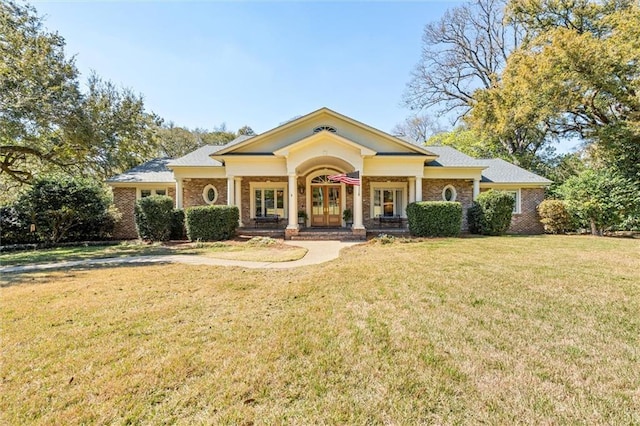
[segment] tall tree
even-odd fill
[[[245,125],[238,130],[237,134],[240,135],[252,136],[256,134],[255,133],[253,129],[250,126],[246,125]]]
[[[156,132],[158,121],[157,117],[145,111],[143,99],[128,88],[118,89],[113,83],[103,80],[94,74],[89,77],[88,86],[88,93],[82,99],[82,116],[84,123],[80,130],[81,136],[95,142],[86,156],[82,164],[82,168],[102,180],[126,170],[152,158],[157,155],[157,141]]]
[[[423,113],[411,115],[402,122],[395,125],[391,132],[393,135],[405,137],[409,138],[418,143],[423,143],[433,135],[439,133],[441,130],[437,122],[431,117],[433,116]]]
[[[640,6],[633,1],[615,0],[596,1],[592,0],[514,0],[511,6],[512,18],[526,26],[528,37],[525,44],[509,58],[508,65],[499,84],[478,93],[478,101],[471,115],[473,121],[490,128],[504,128],[520,121],[535,123],[535,128],[559,135],[576,135],[597,144],[599,149],[593,150],[607,165],[640,183],[640,66]]]
[[[83,156],[87,149],[86,141],[69,136],[77,124],[77,114],[79,110],[80,93],[77,80],[78,73],[73,60],[65,57],[64,48],[64,39],[56,33],[47,32],[43,27],[41,19],[33,7],[9,1],[0,2],[0,174],[2,178],[22,182],[29,182],[33,177],[33,170],[49,165],[65,166],[74,163]]]
[[[412,73],[412,77],[403,96],[404,103],[413,110],[418,110],[435,107],[440,114],[453,111],[460,118],[473,107],[475,101],[474,92],[480,88],[490,88],[498,82],[509,55],[520,43],[521,33],[517,24],[505,22],[504,15],[505,2],[501,0],[473,0],[462,5],[448,10],[439,21],[427,24],[422,37],[423,44],[421,58]]]
[[[193,132],[186,128],[180,127],[176,127],[173,122],[169,122],[168,124],[160,126],[157,131],[159,150],[159,155],[164,157],[177,158],[187,154],[203,145],[202,141],[198,134]]]
[[[79,87],[78,73],[73,60],[65,57],[63,37],[44,29],[42,19],[33,7],[9,1],[0,3],[0,183],[4,189],[30,183],[36,175],[54,171],[91,176],[103,179],[153,157],[156,152],[154,134],[157,118],[145,111],[142,97],[127,89],[118,89],[111,83],[102,80],[94,74],[88,78],[88,90],[83,94]]]
[[[494,87],[499,86],[509,57],[520,45],[524,34],[517,20],[505,20],[506,1],[502,0],[473,0],[450,10],[437,22],[428,24],[424,29],[422,56],[413,73],[404,95],[404,103],[414,110],[425,109],[435,110],[440,114],[453,114],[456,120],[462,118],[472,127],[485,134],[483,139],[500,143],[512,161],[529,168],[535,160],[535,156],[550,142],[548,128],[524,118],[516,120],[505,117],[499,117],[505,125],[492,127],[485,125],[490,120],[469,115]],[[518,98],[498,99],[494,97],[491,102],[507,102],[512,105],[518,102]]]
[[[509,155],[500,144],[488,139],[481,133],[463,126],[460,126],[450,131],[438,133],[429,138],[426,142],[426,146],[450,146],[474,158],[493,158],[497,157],[502,158],[509,159]]]

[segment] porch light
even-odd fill
[[[298,185],[298,191],[300,195],[303,195],[305,192],[305,186],[303,185]]]

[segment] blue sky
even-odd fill
[[[34,6],[45,19],[47,29],[58,31],[66,40],[67,55],[76,55],[76,64],[84,77],[93,69],[102,77],[143,94],[147,108],[177,125],[210,129],[225,122],[231,131],[248,124],[259,134],[291,118],[325,106],[387,132],[411,113],[399,104],[412,69],[419,59],[424,24],[438,19],[446,9],[460,3],[450,1],[334,2],[247,2],[109,1],[101,2],[79,1],[35,1]]]

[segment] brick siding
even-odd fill
[[[521,201],[521,213],[513,215],[510,227],[508,231],[509,233],[520,234],[541,234],[544,232],[544,228],[537,211],[537,207],[544,199],[545,193],[545,189],[541,188],[534,188],[532,189],[521,189],[520,193]]]
[[[531,189],[520,189],[520,195],[521,213],[512,215],[511,224],[507,232],[513,234],[526,234],[531,235],[544,233],[544,229],[537,211],[537,206],[544,200],[545,192],[545,188],[533,188]],[[484,187],[480,192],[485,192],[490,189]]]
[[[114,204],[122,216],[119,221],[115,224],[113,238],[122,240],[129,239],[134,239],[138,238],[135,222],[134,210],[137,199],[137,187],[117,187],[112,189]],[[175,201],[175,187],[169,186],[167,195]]]
[[[422,193],[423,193],[423,201],[444,201],[442,197],[442,192],[447,185],[452,185],[456,191],[456,201],[461,203],[462,211],[462,231],[464,232],[468,231],[467,214],[467,210],[473,205],[473,183],[467,180],[459,179],[423,179]]]
[[[133,239],[138,238],[134,216],[134,210],[136,199],[136,188],[112,188],[113,194],[114,204],[121,215],[120,220],[115,225],[113,235],[114,239]]]
[[[268,182],[266,181],[277,183],[288,183],[288,177],[275,177],[271,176],[267,177],[256,177],[253,176],[249,177],[243,177],[241,184],[241,218],[244,227],[254,227],[254,222],[251,218],[251,202],[250,183],[253,182]],[[283,228],[287,226],[287,220],[282,220],[279,226]],[[299,200],[302,196],[304,203],[304,196],[297,195]],[[286,197],[289,194],[285,194]]]
[[[207,205],[203,197],[203,190],[208,185],[212,185],[216,188],[218,195],[215,205],[227,205],[227,179],[185,179],[183,182],[183,208],[185,209],[190,207]]]
[[[378,221],[371,217],[371,206],[373,202],[371,198],[371,188],[372,184],[378,183],[397,182],[402,184],[409,192],[408,177],[388,177],[384,176],[380,177],[371,177],[367,176],[362,178],[362,193],[363,215],[363,221],[365,228],[377,228],[379,225]],[[402,212],[402,216],[406,214],[406,212]],[[409,193],[407,191],[407,199]]]

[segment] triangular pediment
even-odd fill
[[[310,143],[324,143],[331,141],[359,147],[367,152],[371,152],[376,154],[437,156],[423,148],[410,143],[326,108],[322,108],[311,113],[293,120],[252,138],[216,152],[216,157],[237,154],[241,155],[283,153],[289,146],[305,146]],[[336,137],[334,138],[313,137],[321,133]]]
[[[274,155],[279,156],[286,157],[293,153],[314,148],[328,150],[338,148],[344,148],[352,150],[362,156],[375,156],[377,152],[365,146],[327,130],[323,130],[306,137],[283,147],[273,152]]]

